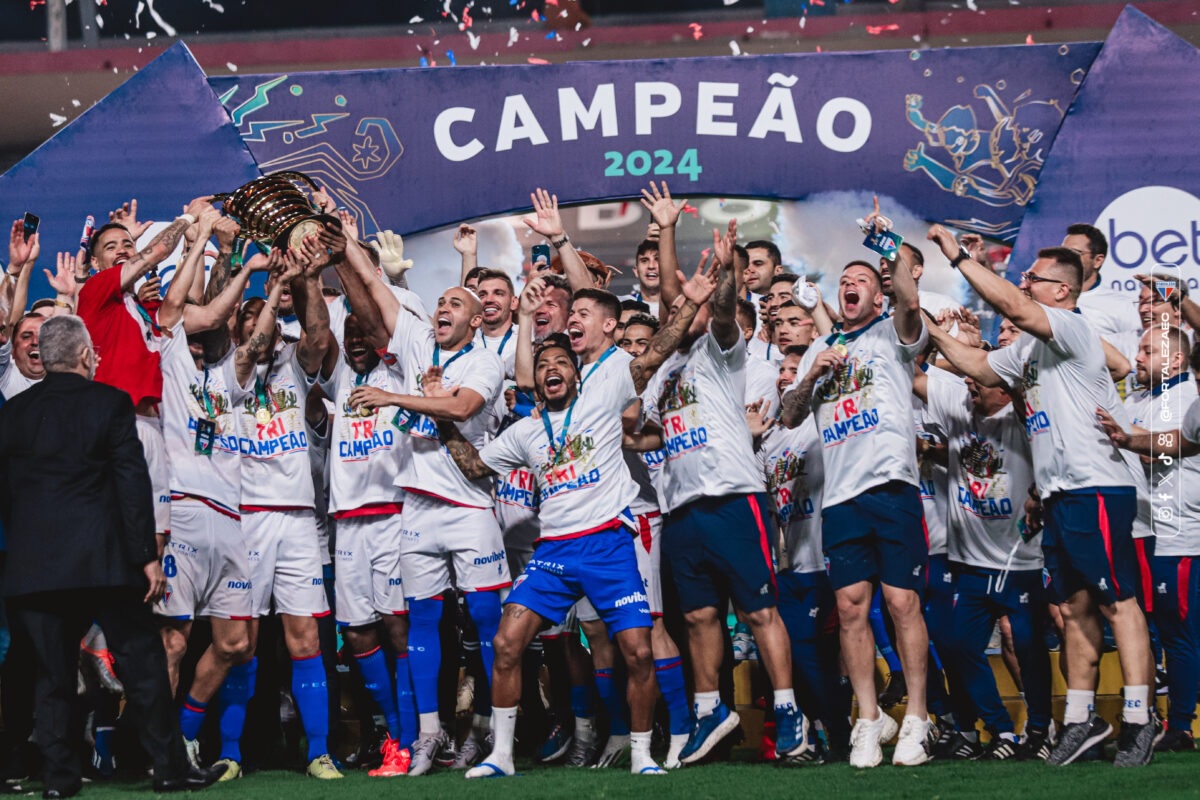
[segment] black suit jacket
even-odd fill
[[[126,393],[71,373],[49,373],[41,383],[22,392],[0,408],[0,507],[9,541],[3,589],[6,597],[67,589],[146,586],[143,567],[157,558],[150,477],[141,444],[136,433],[133,404]]]

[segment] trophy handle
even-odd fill
[[[316,183],[308,176],[298,171],[290,170],[284,170],[270,173],[266,176],[283,178],[294,182],[299,181],[305,183],[314,191],[320,190]]]

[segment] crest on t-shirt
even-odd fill
[[[698,397],[695,387],[682,377],[682,369],[672,372],[666,379],[659,401],[660,414],[672,411],[697,403]]]

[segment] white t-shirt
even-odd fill
[[[208,499],[236,512],[240,502],[241,482],[237,422],[229,388],[226,381],[233,356],[232,350],[217,364],[197,370],[189,349],[183,324],[181,320],[171,329],[172,336],[163,338],[160,353],[163,382],[161,410],[163,432],[170,474],[171,491]],[[215,429],[210,456],[196,453],[197,425],[206,418],[214,421]]]
[[[564,538],[596,529],[616,519],[637,496],[638,490],[630,475],[621,451],[622,433],[621,415],[631,396],[636,399],[628,369],[629,355],[618,349],[602,363],[583,368],[584,386],[575,403],[560,411],[543,410],[540,419],[524,418],[513,424],[479,452],[483,461],[500,475],[522,466],[531,467],[537,482],[542,539]],[[622,370],[628,382],[628,391],[620,391]]]
[[[635,287],[635,290],[631,294],[620,297],[619,300],[633,300],[644,303],[650,308],[650,315],[656,318],[659,316],[659,311],[660,305],[659,301],[653,301],[646,298],[642,295],[639,289]]]
[[[764,435],[761,445],[765,461],[766,488],[772,499],[777,521],[782,531],[790,568],[796,573],[824,572],[824,560],[821,530],[821,496],[824,484],[822,449],[814,420],[810,416],[798,427],[790,430],[776,425]]]
[[[1105,287],[1102,280],[1091,289],[1080,294],[1076,303],[1085,318],[1098,334],[1116,334],[1124,331],[1141,330],[1142,324],[1137,308],[1138,297],[1136,293],[1125,292]]]
[[[749,356],[766,362],[777,370],[783,358],[783,354],[781,350],[772,343],[765,341],[756,333],[749,341],[746,346],[746,351]]]
[[[1018,524],[1024,517],[1024,505],[1033,477],[1031,457],[1020,412],[1011,403],[988,418],[974,414],[965,382],[929,381],[927,414],[945,429],[949,444],[949,492],[954,501],[949,504],[950,524],[948,554],[950,561],[982,568],[1024,570],[1043,568],[1043,561],[1040,543],[1020,543]]]
[[[12,357],[12,344],[11,339],[0,346],[0,396],[7,400],[41,381],[25,377],[17,367]]]
[[[774,416],[779,409],[779,396],[777,386],[779,375],[778,365],[774,365],[762,359],[752,356],[748,356],[746,362],[746,381],[744,402],[747,406],[764,398],[769,405],[767,409],[767,415]]]
[[[947,468],[932,459],[918,457],[918,464],[920,479],[919,485],[930,555],[945,555],[947,551],[949,512],[949,477]],[[913,395],[913,410],[916,435],[928,439],[938,444],[946,444],[947,434],[941,423],[930,416],[925,404]],[[925,370],[929,383],[941,382],[962,383],[957,377],[937,367],[931,366]]]
[[[1067,309],[1044,307],[1053,335],[1047,343],[1032,335],[1022,335],[1012,345],[988,353],[989,365],[1010,386],[1024,389],[1026,432],[1030,441],[1038,491],[1044,499],[1059,491],[1100,487],[1130,487],[1134,485],[1120,451],[1113,445],[1097,420],[1096,407],[1105,408],[1125,428],[1129,420],[1112,383],[1099,337],[1083,316]]]
[[[496,399],[502,388],[504,367],[498,356],[473,342],[455,353],[443,353],[437,348],[432,327],[403,308],[398,311],[394,334],[387,349],[396,355],[403,374],[406,394],[420,395],[425,371],[437,359],[443,370],[443,386],[473,390],[485,400],[481,410],[467,421],[454,423],[464,437],[480,450],[497,428],[500,420],[496,412]],[[420,414],[400,412],[400,431],[410,436],[413,457],[403,464],[395,481],[397,486],[435,496],[452,504],[483,508],[492,508],[491,482],[487,479],[467,481],[439,439],[436,422]]]
[[[911,406],[913,359],[924,349],[929,335],[923,325],[917,342],[905,344],[899,340],[892,317],[880,316],[868,325],[849,334],[835,333],[813,342],[798,368],[793,390],[811,368],[818,354],[843,339],[847,352],[843,365],[819,378],[813,390],[812,404],[818,430],[823,438],[825,473],[828,479],[823,498],[825,508],[845,502],[871,488],[896,480],[920,487]]]
[[[344,343],[344,330],[345,322],[351,311],[349,300],[343,296],[334,299],[327,304],[330,320],[330,328],[340,349]],[[404,307],[423,320],[428,320],[429,316],[419,296],[410,290],[385,283],[387,287],[400,303]],[[296,334],[298,338],[299,332],[297,327]]]
[[[227,377],[238,421],[242,484],[241,503],[244,508],[312,508],[314,503],[314,490],[307,451],[309,446],[304,413],[307,396],[316,378],[306,376],[297,359],[297,344],[290,343],[277,350],[267,364],[257,364],[245,386],[236,385],[234,358],[227,359]],[[265,409],[268,414],[261,423],[257,416],[260,409]]]
[[[370,371],[360,376],[340,357],[330,379],[320,381],[320,386],[335,406],[329,451],[329,512],[333,514],[379,504],[403,502],[404,492],[393,483],[405,461],[412,459],[409,438],[400,433],[395,421],[399,409],[393,406],[371,409],[349,406],[349,396],[358,385],[372,386],[391,393],[404,393],[403,378],[397,367],[390,367],[382,360]]]
[[[515,389],[515,358],[517,346],[518,327],[514,322],[505,334],[497,337],[486,336],[480,328],[475,340],[478,345],[494,353],[502,360],[504,368],[504,381],[502,389],[497,397],[495,413],[502,420],[508,413],[508,408],[505,392],[510,389]]]
[[[662,488],[665,511],[672,512],[701,497],[720,498],[730,495],[762,492],[766,487],[753,450],[744,410],[746,351],[740,338],[728,351],[723,351],[711,333],[704,333],[686,353],[675,352],[661,365],[652,380],[646,396],[654,399],[647,409],[647,416],[662,429],[667,460],[663,468]]]
[[[1136,454],[1125,451],[1126,459],[1138,483],[1138,516],[1134,524],[1134,537],[1153,535],[1156,539],[1155,554],[1165,556],[1200,556],[1200,456],[1167,459],[1155,458],[1147,467]],[[1184,372],[1171,381],[1128,398],[1125,403],[1132,424],[1156,433],[1182,429],[1185,439],[1199,434],[1200,410],[1195,384],[1188,373]]]

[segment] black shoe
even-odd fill
[[[1167,729],[1154,748],[1156,752],[1188,752],[1196,750],[1196,744],[1190,730],[1180,729]]]
[[[890,709],[904,700],[907,695],[907,688],[905,674],[901,672],[890,673],[884,688],[877,698],[878,705],[884,709]]]
[[[1064,766],[1077,760],[1095,745],[1101,744],[1112,731],[1112,726],[1093,712],[1086,722],[1066,724],[1060,734],[1058,742],[1046,762],[1054,766]]]
[[[42,796],[45,800],[61,800],[78,795],[81,789],[80,785],[73,788],[48,788],[43,791]]]
[[[1134,724],[1122,721],[1121,730],[1119,735],[1116,755],[1113,763],[1115,767],[1136,767],[1148,765],[1152,759],[1156,739],[1159,733],[1159,722],[1152,717],[1149,722],[1142,724]]]
[[[1022,761],[1036,760],[1045,761],[1050,757],[1052,743],[1050,740],[1048,732],[1027,728],[1025,736],[1018,749],[1017,760]]]
[[[1019,756],[1020,746],[1015,740],[1011,740],[1001,735],[995,735],[979,757],[980,761],[990,761],[1015,760]]]
[[[169,777],[160,779],[156,776],[153,782],[153,790],[158,793],[162,793],[203,789],[215,783],[225,772],[224,766],[217,768],[198,769],[190,768],[184,775],[177,777]]]
[[[945,737],[938,742],[933,751],[934,758],[944,760],[973,760],[979,758],[985,751],[978,742],[968,739],[962,732],[952,731]]]

